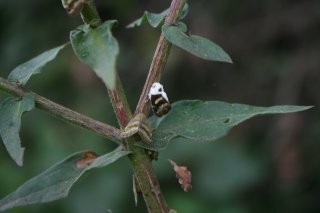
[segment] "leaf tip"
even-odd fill
[[[119,20],[110,20],[105,22],[110,24],[110,28],[114,27],[112,26],[117,26],[119,22],[117,21]]]
[[[230,56],[226,53],[226,57],[224,61],[224,62],[228,63],[233,64],[233,61]]]
[[[140,26],[141,24],[140,25],[141,20],[139,19],[138,19],[133,22],[127,25],[126,24],[126,29],[130,29]]]
[[[305,108],[302,110],[307,110],[315,107],[311,105],[312,106],[302,106]]]
[[[270,107],[272,108],[279,109],[275,112],[280,113],[291,113],[298,112],[302,111],[307,110],[314,107],[315,106],[305,106],[289,105],[281,105],[283,106],[279,105],[281,106],[276,106]],[[280,109],[278,108],[280,107]]]
[[[11,156],[18,166],[22,167],[23,165],[23,160],[25,148],[23,147],[22,147],[17,150],[17,154],[15,156],[11,155]]]

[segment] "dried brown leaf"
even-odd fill
[[[183,166],[178,166],[174,161],[170,160],[169,161],[173,167],[174,170],[178,179],[178,181],[182,188],[185,192],[189,191],[192,187],[191,182],[192,174],[188,169],[187,167]]]

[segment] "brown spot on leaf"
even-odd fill
[[[191,179],[192,175],[190,171],[184,166],[178,166],[174,161],[170,160],[169,161],[173,167],[174,170],[178,179],[178,181],[182,188],[185,192],[189,191],[192,187],[191,183]]]
[[[89,166],[98,156],[95,152],[89,151],[88,151],[84,153],[83,157],[76,162],[76,167],[79,169],[83,169]]]

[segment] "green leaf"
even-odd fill
[[[104,83],[109,89],[113,89],[115,87],[116,73],[116,62],[117,56],[119,52],[119,48],[117,40],[113,36],[111,30],[112,26],[118,21],[112,20],[105,22],[95,29],[84,27],[80,30],[78,29],[70,32],[70,37],[72,46],[76,54],[81,61],[91,67],[97,75],[101,78]]]
[[[162,31],[166,39],[173,44],[179,47],[196,56],[206,60],[218,61],[222,62],[233,63],[230,57],[221,47],[209,40],[200,36],[194,35],[189,35],[185,34],[186,29],[184,24],[180,24],[176,25],[162,25]]]
[[[140,26],[146,23],[148,23],[153,27],[155,28],[159,26],[163,21],[167,15],[169,10],[167,9],[159,13],[153,13],[146,11],[144,12],[143,16],[139,18],[125,27],[130,28],[132,28]]]
[[[18,84],[25,85],[32,75],[40,73],[45,65],[51,61],[55,59],[60,50],[64,48],[67,44],[65,44],[49,50],[22,64],[17,67],[13,70],[11,72],[8,77],[9,82],[10,81],[17,82]]]
[[[93,152],[82,152],[71,155],[66,159],[58,163],[37,176],[27,181],[15,191],[8,195],[0,201],[0,211],[4,211],[11,208],[25,205],[48,202],[66,197],[74,183],[87,171],[93,168],[98,168],[106,166],[110,164],[129,153],[128,151],[122,151],[120,147],[112,152],[96,158]]]
[[[152,27],[156,28],[157,27],[161,24],[163,23],[163,21],[168,14],[169,10],[168,8],[160,13],[153,13],[146,11],[144,11],[144,14],[139,18],[125,27],[130,28],[138,27],[146,23],[149,23]],[[187,14],[188,13],[189,7],[187,3],[185,3],[182,13],[179,20],[183,19]]]
[[[12,158],[19,166],[23,166],[23,156],[25,148],[21,147],[21,143],[20,139],[19,134],[21,123],[21,117],[24,112],[32,110],[34,107],[34,98],[32,94],[28,94],[21,99],[7,98],[0,103],[0,134],[6,148],[8,152]]]
[[[149,120],[154,130],[152,133],[152,139],[153,141],[151,145],[139,141],[137,145],[138,145],[148,149],[157,150],[164,149],[169,143],[178,142],[189,142],[202,143],[214,141],[226,135],[231,128],[248,119],[257,115],[272,114],[297,112],[311,108],[310,106],[292,106],[288,105],[267,107],[259,107],[241,104],[233,104],[216,101],[203,102],[198,100],[185,100],[174,103],[170,112],[164,118],[157,118],[153,115]]]

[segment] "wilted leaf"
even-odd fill
[[[182,189],[186,192],[190,190],[192,187],[191,182],[192,174],[188,169],[187,167],[183,166],[178,166],[174,161],[170,160],[169,161],[173,167],[174,170],[178,179],[179,184],[180,184]]]
[[[20,65],[13,70],[11,72],[8,77],[8,81],[12,81],[22,85],[25,85],[32,75],[39,73],[43,70],[42,69],[46,64],[55,59],[60,50],[64,48],[67,44],[63,44],[65,45],[62,45],[47,51],[24,63]]]
[[[152,144],[147,144],[140,141],[136,144],[148,149],[157,150],[163,149],[171,142],[189,142],[202,143],[214,141],[226,135],[231,128],[248,119],[257,115],[272,114],[297,112],[311,108],[310,106],[292,106],[288,105],[267,107],[259,107],[241,104],[233,104],[216,101],[205,102],[197,100],[185,100],[174,103],[170,112],[164,118],[155,118],[154,116],[149,119],[154,130],[152,133]]]
[[[101,78],[104,83],[109,89],[113,89],[115,87],[116,73],[116,60],[119,52],[119,48],[117,40],[113,36],[111,30],[112,26],[118,21],[112,20],[105,22],[97,28],[92,28],[84,27],[80,30],[78,29],[70,32],[70,38],[71,42],[74,50],[79,59],[84,63],[91,67],[97,75]]]
[[[11,98],[7,98],[0,103],[0,134],[6,148],[8,152],[12,158],[19,166],[23,166],[23,156],[25,148],[21,147],[21,143],[20,139],[19,134],[21,123],[21,117],[24,112],[32,110],[34,107],[34,98],[32,94],[28,94],[21,99]]]
[[[106,166],[117,160],[121,157],[127,155],[129,152],[121,150],[121,146],[112,152],[99,157],[91,152],[82,152],[71,155],[66,159],[58,163],[37,176],[31,179],[18,188],[18,189],[1,200],[0,201],[0,212],[15,207],[38,203],[50,202],[67,196],[71,187],[85,172],[93,168],[98,168]],[[79,167],[79,162],[84,162],[87,161],[87,166]]]
[[[184,24],[180,24],[176,25],[162,25],[162,31],[167,40],[173,44],[181,48],[194,55],[203,59],[208,60],[224,62],[233,63],[230,57],[221,47],[209,40],[200,36],[194,35],[189,35],[185,34],[186,29]]]
[[[159,13],[153,13],[146,11],[144,12],[143,16],[139,18],[133,22],[128,25],[127,24],[127,28],[131,28],[138,27],[146,23],[149,23],[151,26],[155,28],[159,26],[163,21],[167,15],[169,11],[169,9],[167,9]],[[180,17],[180,20],[184,18],[187,15],[188,11],[188,5],[189,4],[185,3],[182,13]]]

